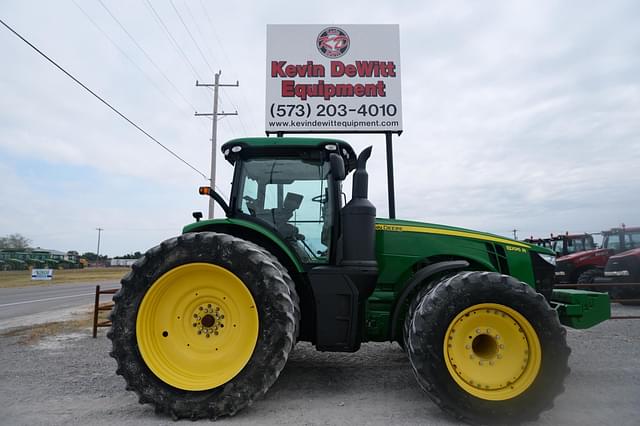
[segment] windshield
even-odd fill
[[[626,234],[626,245],[627,249],[640,247],[640,231],[635,231],[637,232],[630,232]]]
[[[615,233],[616,234],[612,234],[605,236],[603,243],[603,247],[610,249],[616,250],[620,250],[621,249],[621,245],[620,238],[619,234]]]
[[[564,241],[562,240],[554,240],[552,244],[552,250],[556,252],[557,254],[562,255],[564,254]]]
[[[593,239],[589,236],[585,237],[571,237],[566,239],[566,244],[567,254],[575,253],[594,249],[595,247],[593,241]],[[562,241],[559,241],[560,245],[560,248],[562,248]]]
[[[269,158],[259,159],[244,160],[241,166],[240,188],[238,193],[236,209],[245,214],[255,217],[272,225],[287,243],[292,246],[303,262],[327,262],[330,240],[332,201],[328,189],[329,163],[320,160],[310,161],[297,158]]]

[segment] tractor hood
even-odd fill
[[[619,282],[636,283],[640,275],[640,248],[635,248],[610,257],[605,267],[604,276]]]
[[[578,262],[582,262],[590,258],[600,256],[605,256],[609,254],[611,250],[602,248],[598,249],[584,251],[570,254],[565,256],[559,257],[557,260],[558,263],[563,262],[568,262],[573,263]]]
[[[422,222],[402,220],[397,220],[376,218],[376,231],[425,233],[429,234],[450,236],[504,244],[510,247],[515,247],[547,255],[556,255],[552,250],[520,241],[497,235],[468,229],[436,224]]]
[[[634,248],[636,249],[629,250],[615,255],[610,257],[610,260],[618,260],[620,259],[634,257],[640,259],[640,248]]]

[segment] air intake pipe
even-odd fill
[[[353,178],[352,198],[341,211],[342,237],[342,257],[339,263],[346,266],[376,266],[375,245],[375,226],[376,208],[368,199],[368,174],[366,170],[366,163],[372,153],[372,147],[368,147],[362,151],[358,157],[356,169]]]

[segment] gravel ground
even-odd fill
[[[125,391],[123,378],[115,375],[115,361],[107,355],[111,345],[102,328],[98,339],[91,339],[89,329],[53,328],[54,334],[41,337],[30,328],[0,335],[0,425],[174,425],[173,420],[155,415],[150,405],[139,405],[134,393]],[[396,344],[380,343],[365,344],[359,352],[350,354],[316,352],[310,344],[299,343],[279,379],[265,397],[234,417],[221,420],[217,424],[234,425],[265,424],[269,425],[328,424],[379,425],[396,424],[421,424],[444,425],[456,424],[426,397],[416,383],[405,355]],[[537,425],[637,425],[640,402],[640,322],[636,320],[612,320],[589,330],[581,331],[569,330],[568,339],[573,351],[570,361],[572,372],[567,381],[565,392],[557,399],[555,408],[543,414]],[[614,314],[640,314],[640,307],[614,307]]]

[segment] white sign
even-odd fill
[[[402,132],[399,25],[267,25],[266,129],[267,133],[288,132]]]
[[[34,280],[52,280],[53,276],[53,269],[32,269],[31,272],[31,279]]]

